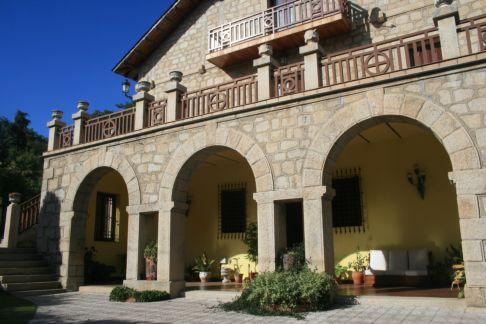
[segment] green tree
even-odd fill
[[[5,118],[0,118],[0,194],[3,198],[4,206],[8,201],[8,193],[13,192],[21,192],[24,201],[34,196],[40,192],[41,181],[43,169],[42,153],[47,149],[47,139],[29,127],[30,123],[27,113],[18,110],[12,122]]]

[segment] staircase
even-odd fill
[[[54,294],[64,292],[61,285],[56,276],[41,255],[37,253],[35,249],[21,248],[0,248],[0,284],[2,289],[18,296],[33,296],[49,294]]]

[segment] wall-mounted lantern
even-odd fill
[[[410,184],[411,184],[416,187],[417,190],[419,194],[422,199],[425,199],[425,188],[426,174],[424,170],[420,169],[420,168],[417,163],[414,166],[413,172],[408,172],[407,174],[407,178]]]

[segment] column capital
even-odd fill
[[[139,92],[132,96],[133,102],[135,102],[136,103],[142,101],[149,102],[154,100],[154,96],[146,92]]]
[[[126,210],[129,215],[145,214],[152,213],[156,213],[159,211],[160,207],[156,204],[143,204],[141,205],[130,205],[126,207]]]
[[[436,8],[433,14],[433,20],[436,27],[438,26],[438,21],[441,20],[451,17],[454,17],[457,25],[460,21],[458,8],[457,1],[452,1],[436,0]]]
[[[172,81],[172,80],[167,83],[167,84],[165,92],[168,93],[177,92],[175,91],[182,92],[186,92],[187,90],[188,89],[184,86],[178,81]]]
[[[300,47],[299,50],[299,54],[304,55],[316,54],[316,53],[321,55],[322,56],[324,55],[324,51],[323,47],[319,44],[319,39],[320,39],[318,31],[315,29],[310,29],[312,30],[307,30],[304,35],[304,40],[306,44],[306,45]]]
[[[87,111],[80,110],[73,114],[72,113],[72,118],[74,121],[79,120],[87,120],[89,117],[89,113],[85,112]]]
[[[329,187],[323,186],[316,186],[312,187],[307,187],[295,189],[281,190],[268,191],[262,192],[258,192],[253,194],[253,199],[259,204],[272,203],[276,201],[281,201],[297,199],[311,200],[318,199],[322,198],[331,200],[335,195],[335,190]]]

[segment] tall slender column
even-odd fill
[[[448,59],[455,58],[460,56],[460,50],[457,31],[457,24],[459,21],[459,14],[456,0],[449,4],[449,1],[439,1],[436,1],[437,8],[433,16],[434,23],[438,29],[440,38],[442,55],[443,59]]]
[[[83,143],[84,141],[85,133],[85,129],[84,125],[86,120],[89,118],[89,114],[87,112],[89,105],[89,103],[85,101],[79,101],[77,104],[78,112],[77,112],[71,116],[74,121],[74,122],[73,145],[77,145]]]
[[[304,212],[304,241],[305,245],[306,259],[310,262],[311,266],[317,268],[318,271],[324,271],[330,274],[334,274],[334,255],[332,224],[332,207],[331,202],[335,192],[326,187],[311,187],[304,189],[303,214]]]
[[[48,146],[47,150],[50,151],[54,150],[58,148],[59,148],[60,140],[60,136],[59,132],[61,128],[65,126],[65,123],[61,121],[62,115],[63,117],[63,112],[60,110],[53,110],[52,113],[52,121],[48,122],[47,126],[49,130],[48,141]]]
[[[20,217],[20,207],[21,193],[9,193],[9,199],[10,205],[7,207],[6,214],[4,232],[3,238],[0,244],[0,247],[7,248],[15,248],[17,244],[18,238],[19,225]]]
[[[140,81],[136,86],[137,93],[133,97],[133,101],[135,104],[135,125],[134,130],[141,130],[147,126],[148,112],[148,107],[149,103],[153,101],[154,97],[148,93],[151,87],[150,82],[146,81]]]
[[[253,60],[253,66],[257,68],[258,88],[258,99],[263,100],[270,99],[274,95],[273,74],[273,68],[279,65],[278,64],[277,61],[272,57],[273,53],[273,47],[269,44],[261,44],[258,49],[260,58]]]
[[[166,121],[171,122],[175,121],[180,117],[179,115],[181,111],[181,105],[182,107],[181,99],[181,95],[187,91],[186,87],[185,87],[180,83],[182,80],[182,72],[177,71],[173,71],[169,73],[170,77],[170,80],[168,84],[166,89],[167,97],[167,112]]]
[[[307,90],[316,89],[320,87],[322,83],[322,71],[320,62],[324,52],[322,48],[319,43],[319,35],[317,30],[307,30],[304,35],[306,45],[299,48],[299,53],[304,56],[304,67],[305,71],[304,73],[305,89]]]

